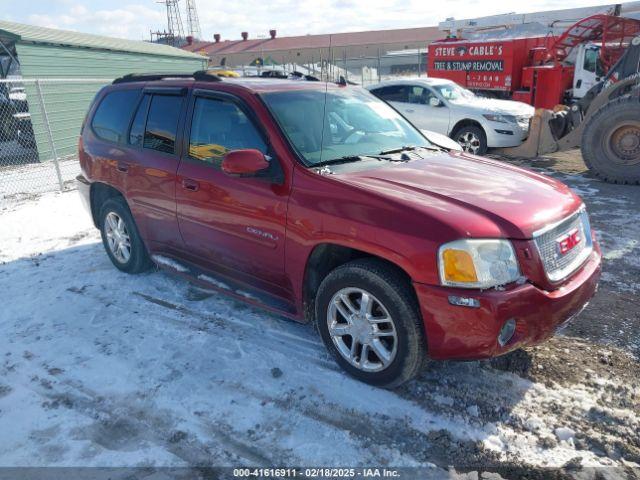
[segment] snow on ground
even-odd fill
[[[242,465],[423,466],[437,479],[451,463],[471,470],[496,466],[518,473],[523,468],[553,466],[622,466],[640,464],[638,360],[612,344],[604,348],[588,340],[560,337],[536,348],[488,362],[432,362],[419,379],[393,392],[371,387],[347,377],[328,356],[312,328],[276,317],[157,270],[134,277],[120,272],[111,265],[87,213],[83,209],[76,192],[64,192],[3,208],[0,218],[0,466],[147,466]],[[625,239],[608,243],[605,257],[624,247]]]

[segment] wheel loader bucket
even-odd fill
[[[500,155],[517,158],[532,158],[557,151],[559,147],[557,142],[554,138],[549,125],[554,113],[552,110],[542,109],[537,109],[530,122],[529,136],[522,144],[516,147],[512,147],[495,149],[494,152]]]

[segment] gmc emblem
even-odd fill
[[[580,233],[577,227],[570,231],[564,235],[556,239],[557,250],[559,254],[563,255],[567,253],[580,243],[581,239]]]

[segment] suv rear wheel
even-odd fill
[[[325,345],[343,369],[359,380],[378,386],[395,387],[411,379],[418,373],[426,358],[426,346],[421,318],[414,298],[406,281],[399,273],[376,259],[365,259],[350,262],[333,270],[322,282],[317,292],[315,317],[317,327]]]
[[[100,229],[104,247],[113,264],[122,271],[129,273],[139,273],[149,269],[152,265],[145,247],[141,240],[136,226],[128,207],[122,198],[117,197],[106,200],[100,211]]]

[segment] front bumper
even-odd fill
[[[487,145],[491,148],[497,148],[518,146],[529,136],[529,129],[528,124],[510,123],[486,122],[486,125],[483,125],[487,138]]]
[[[582,309],[595,294],[601,271],[601,257],[597,248],[585,263],[566,284],[554,291],[545,291],[530,283],[514,286],[505,290],[493,290],[482,291],[434,286],[414,283],[421,310],[427,339],[429,356],[435,359],[480,359],[500,355],[521,347],[540,343],[549,337]],[[501,328],[508,319],[516,319],[516,330],[510,341],[501,347],[496,339]],[[476,308],[472,307],[451,305],[448,299],[450,295],[476,298],[481,305]]]

